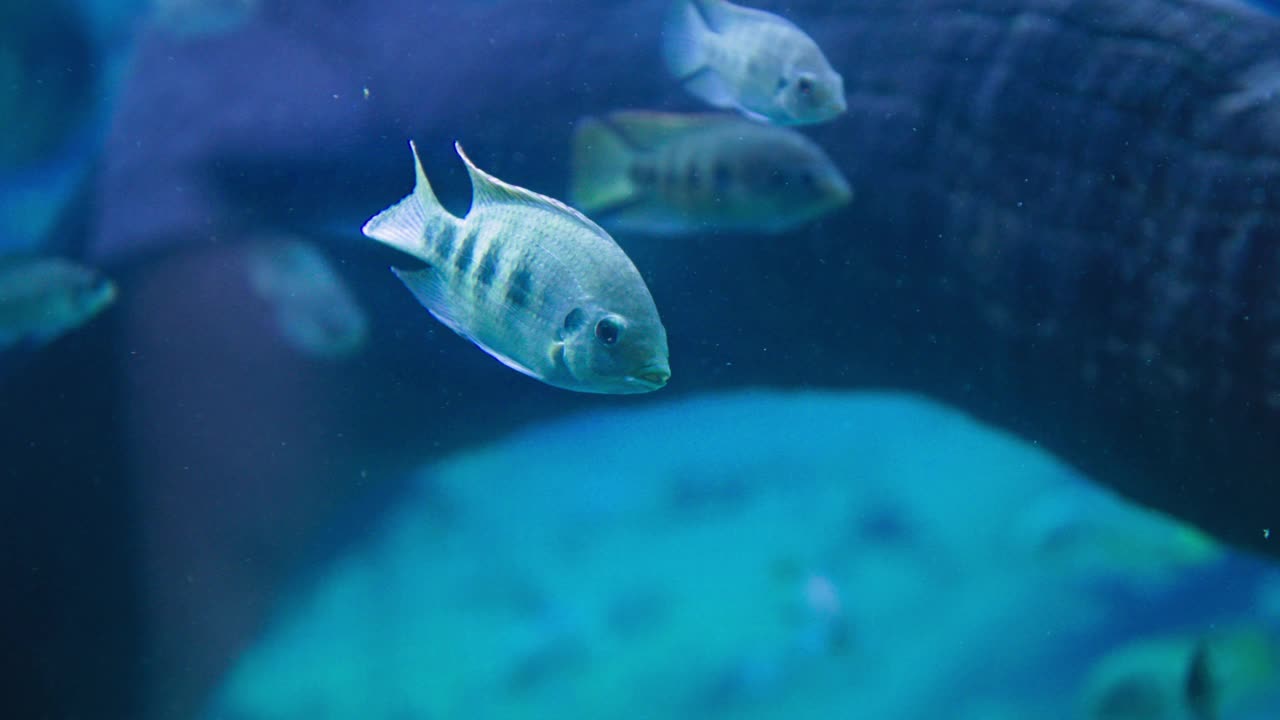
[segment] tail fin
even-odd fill
[[[663,33],[663,56],[670,72],[678,80],[683,81],[704,70],[707,62],[706,55],[706,42],[713,33],[693,0],[675,0],[668,13]]]
[[[569,194],[571,204],[587,213],[616,207],[633,200],[637,190],[629,175],[636,151],[620,134],[599,118],[588,117],[579,121],[575,129],[573,143],[571,184]]]
[[[425,175],[414,142],[409,142],[414,157],[416,181],[413,193],[370,219],[361,229],[364,235],[422,259],[427,259],[426,251],[428,238],[435,233],[436,226],[452,218],[438,201]]]

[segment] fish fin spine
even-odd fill
[[[516,204],[548,211],[562,215],[577,222],[590,232],[607,237],[607,233],[593,221],[578,210],[560,201],[525,188],[510,184],[495,177],[477,167],[466,154],[459,143],[455,143],[455,149],[467,168],[472,184],[473,193],[472,208],[488,204]]]
[[[365,223],[362,229],[364,235],[419,258],[429,261],[428,246],[431,238],[457,221],[442,206],[433,191],[423,169],[415,144],[410,141],[415,167],[415,186],[413,192],[396,204],[379,213]]]

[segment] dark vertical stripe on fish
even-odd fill
[[[461,275],[466,274],[473,261],[473,255],[477,238],[477,232],[475,228],[468,228],[463,237],[462,242],[454,259],[454,266],[457,272]]]
[[[479,262],[477,270],[477,283],[482,287],[487,287],[492,283],[496,273],[498,265],[499,248],[497,242],[490,242],[486,248]]]
[[[532,285],[533,281],[532,274],[522,262],[515,269],[510,277],[505,296],[506,304],[516,308],[528,308],[533,290]]]
[[[444,261],[450,258],[453,252],[455,243],[455,235],[456,231],[452,225],[446,225],[434,239],[434,250],[437,261]]]

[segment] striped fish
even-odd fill
[[[601,393],[643,393],[663,387],[670,376],[666,334],[649,291],[636,268],[608,234],[584,215],[553,199],[504,182],[478,169],[455,143],[470,176],[473,192],[471,209],[463,219],[452,216],[438,203],[424,172],[413,142],[416,184],[412,194],[365,223],[363,234],[418,258],[428,265],[420,271],[392,270],[434,317],[509,367],[551,385],[575,391]]]
[[[848,182],[819,146],[794,130],[755,123],[730,114],[676,114],[640,111],[625,111],[582,119],[575,127],[570,202],[613,230],[669,235],[721,230],[776,233],[792,229],[846,205],[853,195]]]
[[[674,0],[663,33],[663,55],[669,71],[691,94],[718,108],[732,108],[753,119],[783,125],[824,123],[847,111],[842,77],[833,69],[816,43],[793,23],[771,13],[735,5],[724,0]]]
[[[248,242],[246,261],[250,286],[254,292],[272,311],[279,336],[293,349],[307,356],[317,358],[339,358],[359,351],[366,341],[368,322],[364,311],[324,253],[312,243],[297,238],[267,237]]]

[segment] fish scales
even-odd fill
[[[466,276],[474,259],[475,249],[478,238],[478,227],[471,225],[463,228],[461,240],[452,259],[452,263],[457,282]]]
[[[752,118],[785,125],[808,124],[828,121],[844,111],[845,102],[842,77],[834,71],[812,39],[790,21],[771,13],[718,0],[677,0],[671,3],[663,36],[663,54],[670,74],[690,92],[715,107],[735,109]]]
[[[87,322],[115,301],[116,285],[95,270],[58,257],[14,256],[0,259],[0,351],[21,340],[31,340],[37,345],[47,342]]]
[[[724,32],[718,41],[711,44],[708,51],[712,54],[712,64],[724,67],[734,76],[741,77],[745,104],[750,106],[768,102],[770,95],[763,92],[765,88],[771,88],[775,85],[767,75],[770,67],[779,66],[788,60],[781,50],[786,47],[787,36],[791,29],[787,26],[761,22],[746,22],[732,26]],[[735,47],[752,48],[752,53],[733,52]]]
[[[779,232],[815,219],[848,203],[853,193],[842,173],[816,144],[791,129],[766,125],[724,113],[686,115],[624,110],[607,116],[582,118],[575,129],[573,168],[570,196],[577,207],[596,213],[607,226],[648,233],[681,234],[715,228],[756,232]]]
[[[464,285],[474,295],[477,312],[493,325],[499,325],[510,319],[520,328],[533,332],[540,322],[550,322],[550,313],[559,305],[552,299],[542,307],[535,307],[528,303],[513,305],[508,301],[510,277],[518,266],[526,273],[527,292],[533,292],[533,279],[536,275],[547,288],[577,286],[577,281],[570,269],[576,256],[571,249],[556,247],[555,230],[567,231],[563,224],[549,213],[534,222],[509,208],[498,206],[479,209],[468,217],[464,224],[484,229],[475,231],[476,247],[485,249],[493,268],[486,282],[482,260],[471,267]],[[506,283],[497,282],[499,266],[506,268],[503,273]],[[503,236],[521,238],[522,243],[503,242]]]
[[[517,309],[524,309],[530,306],[533,296],[537,289],[534,284],[532,271],[530,267],[532,263],[529,259],[521,259],[514,267],[506,282],[504,298],[504,302]]]
[[[502,249],[495,243],[491,241],[484,248],[476,266],[475,275],[475,280],[481,291],[485,291],[492,286],[497,273]]]
[[[438,267],[442,267],[452,262],[453,255],[455,250],[458,237],[458,228],[451,224],[444,227],[433,236],[425,239],[429,248],[433,259],[432,264]]]
[[[501,181],[476,168],[458,146],[472,183],[474,201],[465,218],[454,218],[438,203],[414,150],[416,180],[414,193],[367,221],[364,234],[428,262],[426,269],[394,272],[434,317],[509,367],[554,386],[590,393],[644,393],[664,386],[670,374],[665,331],[644,281],[624,253],[600,227],[562,203]]]

